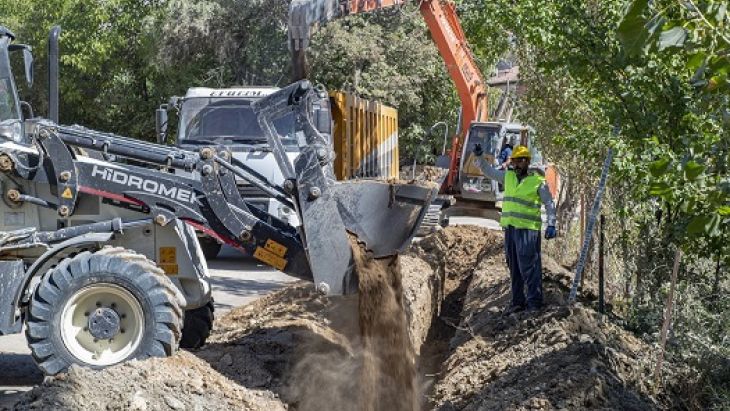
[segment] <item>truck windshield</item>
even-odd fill
[[[257,121],[256,116],[250,105],[252,101],[244,99],[220,98],[190,98],[183,103],[181,115],[181,142],[196,140],[200,141],[223,140],[229,142],[245,144],[266,144],[267,140]],[[294,116],[290,114],[277,120],[274,125],[284,145],[295,145],[296,141],[294,137]]]

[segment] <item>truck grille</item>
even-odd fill
[[[241,197],[246,200],[249,199],[264,199],[269,198],[268,194],[256,186],[251,184],[238,184],[238,190]]]

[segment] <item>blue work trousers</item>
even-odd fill
[[[530,308],[539,308],[543,305],[541,251],[541,238],[539,230],[522,229],[509,226],[505,229],[505,251],[511,277],[512,306],[526,306]],[[528,289],[525,297],[525,285]]]

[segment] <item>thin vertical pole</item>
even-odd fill
[[[601,314],[605,313],[605,309],[604,288],[605,285],[604,280],[604,244],[605,216],[602,214],[600,217],[600,225],[599,232],[600,230],[599,247],[598,275],[599,285],[599,311]]]

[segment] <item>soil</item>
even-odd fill
[[[473,410],[496,409],[512,410],[593,409],[618,409],[633,410],[662,409],[680,402],[661,392],[654,396],[651,386],[653,348],[591,309],[579,303],[571,307],[565,304],[572,275],[548,257],[543,256],[543,282],[546,308],[537,313],[520,313],[504,316],[502,310],[509,305],[509,275],[501,254],[495,254],[484,258],[476,267],[466,295],[460,325],[450,344],[450,354],[443,365],[441,377],[430,397],[436,410]],[[674,372],[670,366],[664,371],[670,374]]]
[[[400,179],[404,181],[429,181],[438,183],[442,182],[449,170],[438,167],[422,165],[416,165],[415,172],[415,179],[412,165],[411,165],[401,167],[400,175]]]
[[[242,387],[213,370],[207,363],[187,352],[181,352],[171,358],[134,361],[100,371],[96,371],[74,366],[65,374],[60,375],[26,393],[14,409],[19,410],[149,410],[207,410],[214,409],[271,410],[286,410],[285,404],[266,391],[253,391]]]
[[[378,410],[413,411],[417,409],[416,370],[413,349],[408,333],[406,313],[404,309],[400,262],[398,256],[376,259],[355,241],[351,238],[355,269],[359,282],[358,305],[360,332],[362,347],[362,361],[359,382],[361,397],[358,402],[362,410]]]
[[[16,409],[202,409],[293,410],[430,409],[446,410],[607,409],[666,409],[681,403],[666,390],[654,394],[651,384],[653,348],[590,308],[591,289],[581,295],[588,299],[570,307],[564,303],[573,275],[543,255],[545,309],[538,313],[501,314],[509,299],[509,277],[504,262],[501,233],[477,227],[461,226],[446,228],[414,245],[409,252],[397,259],[374,260],[361,250],[355,250],[362,291],[356,296],[326,298],[316,293],[311,284],[299,282],[245,306],[236,308],[218,320],[208,345],[194,354],[182,352],[171,358],[132,362],[97,372],[76,367],[23,395]],[[664,372],[668,380],[676,379],[676,368],[667,361]]]

